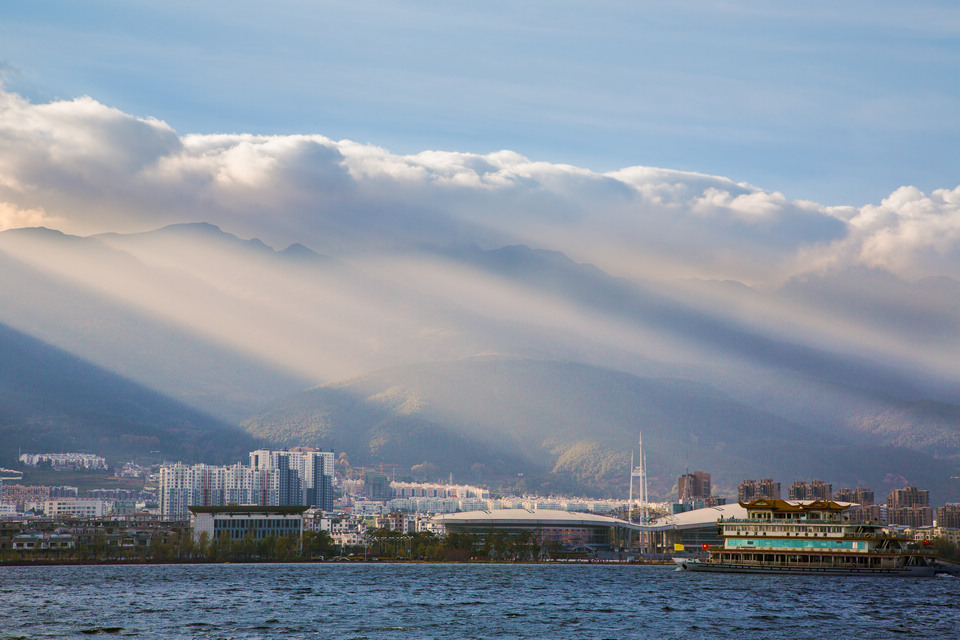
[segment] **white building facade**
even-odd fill
[[[63,499],[48,500],[43,503],[43,510],[45,515],[49,517],[61,517],[70,516],[80,518],[92,518],[103,517],[106,513],[106,502],[98,499],[75,499],[67,498]]]
[[[216,506],[239,505],[262,506],[313,506],[330,512],[333,507],[333,453],[301,450],[289,451],[258,450],[250,453],[250,467],[238,463],[231,466],[189,465],[179,463],[161,466],[159,477],[159,493],[160,513],[165,516],[184,516],[190,506]]]

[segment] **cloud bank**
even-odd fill
[[[536,162],[510,150],[488,154],[430,151],[401,157],[375,145],[311,135],[261,136],[239,134],[182,135],[160,120],[126,114],[88,97],[35,105],[16,94],[0,90],[0,228],[46,225],[74,234],[145,230],[176,222],[204,220],[279,245],[299,241],[321,251],[347,256],[352,252],[474,242],[486,247],[519,242],[556,249],[620,275],[651,277],[692,276],[772,283],[802,272],[861,266],[886,268],[906,278],[937,275],[960,276],[960,187],[925,193],[903,186],[878,205],[826,207],[720,177],[646,167],[632,167],[604,174],[569,165]]]

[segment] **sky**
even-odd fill
[[[374,144],[403,155],[435,150],[484,154],[508,149],[536,161],[574,165],[602,173],[632,166],[649,166],[715,175],[826,205],[875,205],[902,185],[925,191],[957,187],[960,159],[960,11],[953,2],[813,2],[801,4],[742,1],[642,2],[521,1],[480,3],[284,0],[269,3],[244,1],[137,3],[108,1],[6,3],[0,11],[0,64],[5,88],[38,103],[86,96],[135,116],[159,118],[180,133],[314,134]]]

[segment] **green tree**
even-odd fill
[[[274,557],[279,561],[289,561],[293,559],[297,550],[297,542],[293,537],[287,536],[279,536],[274,539],[275,547]]]
[[[328,532],[324,531],[317,532],[308,530],[302,534],[300,543],[301,549],[301,557],[305,559],[311,559],[330,556],[334,547],[333,540]]]
[[[202,531],[197,542],[197,551],[198,557],[205,559],[213,559],[212,552],[211,534],[207,531]]]
[[[934,554],[943,559],[956,562],[960,562],[960,547],[945,538],[937,538],[931,541],[930,548]]]

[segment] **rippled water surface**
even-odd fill
[[[547,639],[698,638],[805,639],[960,638],[960,580],[953,578],[879,578],[681,574],[666,566],[284,564],[280,565],[173,565],[106,567],[0,567],[0,638],[125,637],[156,638],[542,638]]]

